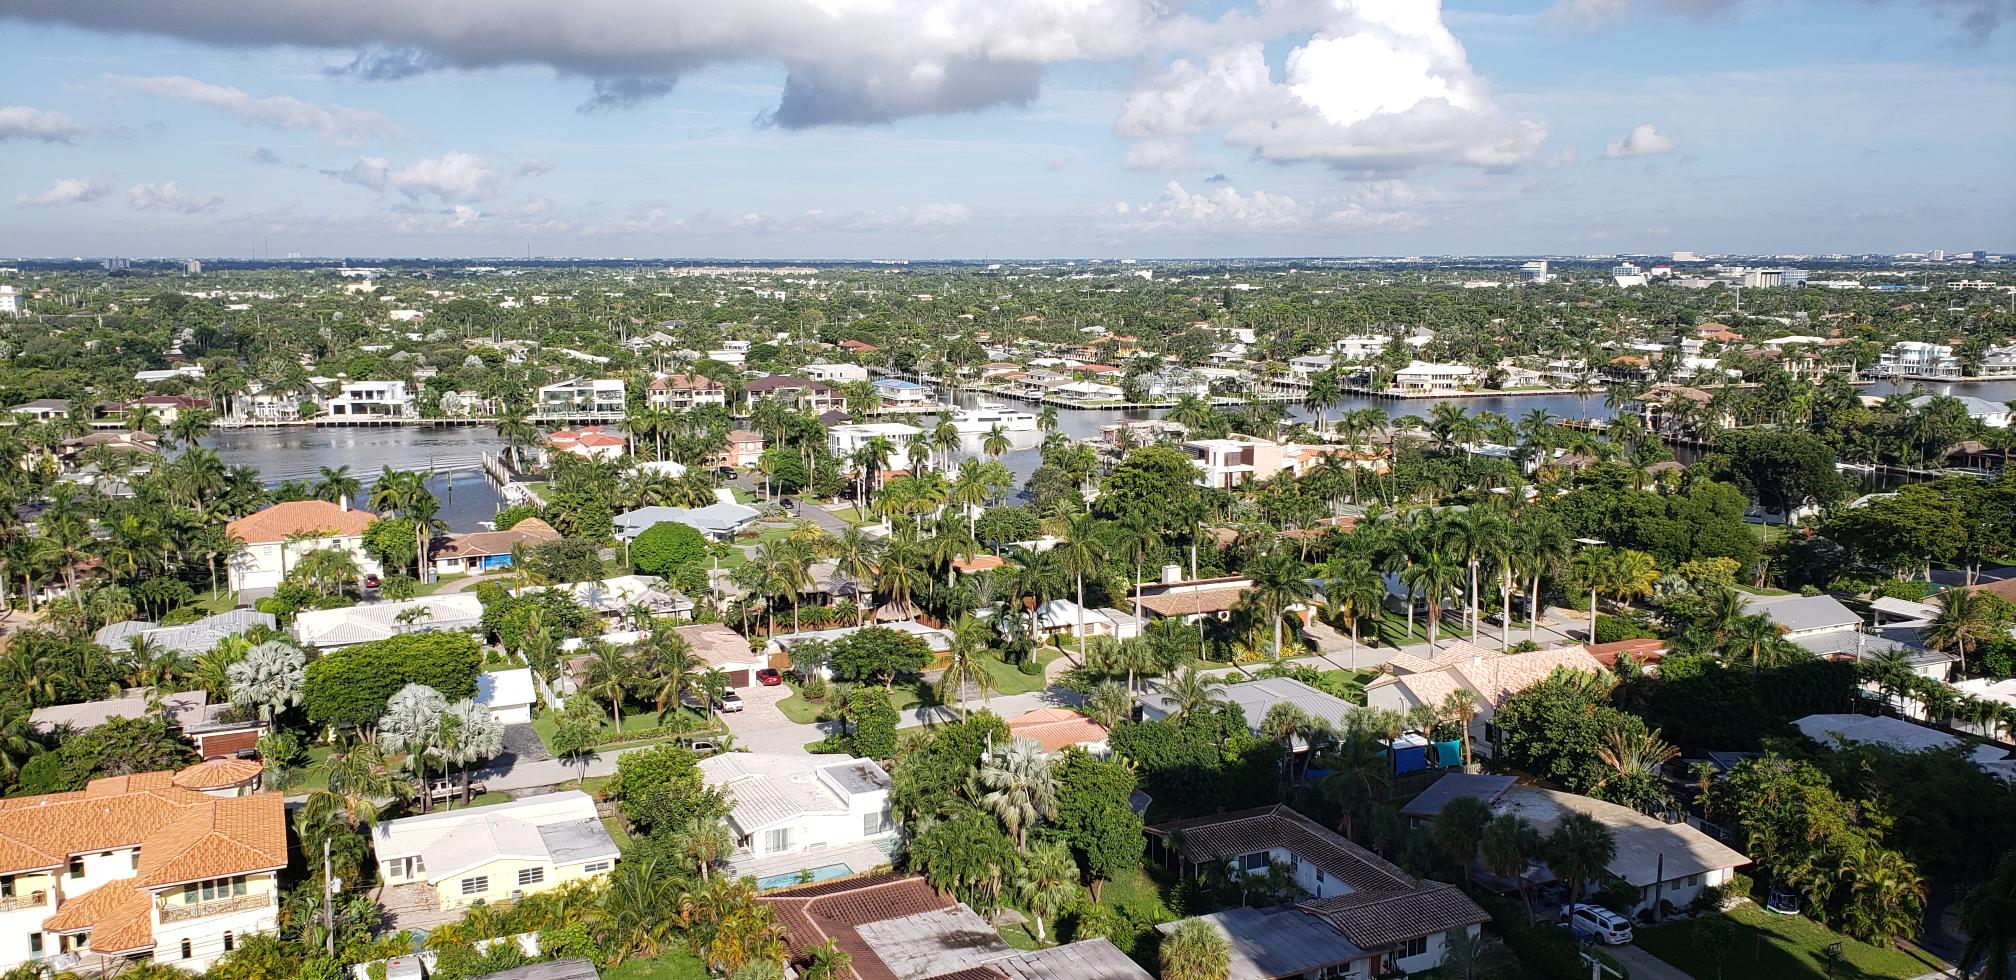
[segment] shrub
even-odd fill
[[[1630,916],[1634,908],[1640,903],[1642,896],[1638,888],[1623,880],[1616,880],[1610,882],[1593,897],[1600,904],[1623,916]]]
[[[1748,876],[1740,874],[1734,874],[1726,885],[1722,886],[1723,895],[1729,899],[1748,899],[1753,895],[1754,881]]]
[[[1875,588],[1873,596],[1877,598],[1886,597],[1915,602],[1923,602],[1929,594],[1929,585],[1921,581],[1907,581],[1887,580]]]
[[[646,574],[668,576],[680,569],[704,560],[707,555],[707,545],[704,537],[698,530],[681,523],[665,521],[653,525],[642,533],[632,542],[629,552],[630,560],[633,568]]]
[[[1632,639],[1655,638],[1658,635],[1638,621],[1624,617],[1599,615],[1594,636],[1597,643],[1609,643]]]
[[[413,598],[417,591],[417,582],[413,577],[401,574],[388,576],[381,581],[380,594],[384,599],[396,601]]]
[[[1041,675],[1044,671],[1044,665],[1033,658],[1023,660],[1018,666],[1018,669],[1022,674],[1030,676],[1036,676]]]
[[[1701,889],[1690,902],[1688,909],[1692,915],[1701,915],[1719,909],[1725,897],[1724,890],[1717,886],[1708,886]]]
[[[492,521],[495,530],[509,530],[525,519],[542,516],[540,507],[528,504],[517,504],[506,507],[498,512]]]

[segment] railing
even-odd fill
[[[9,912],[26,908],[38,907],[46,905],[48,895],[46,891],[37,891],[27,894],[20,894],[0,898],[0,913]]]
[[[243,895],[186,906],[164,906],[161,911],[161,922],[169,923],[245,910],[270,906],[273,898],[266,893]]]

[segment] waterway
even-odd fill
[[[268,483],[316,479],[321,467],[347,466],[368,487],[383,467],[433,472],[430,486],[443,502],[442,518],[455,531],[478,530],[502,503],[480,470],[482,453],[502,449],[494,428],[485,427],[290,427],[286,428],[221,430],[205,440],[227,465],[254,465]],[[1570,395],[1498,396],[1394,400],[1350,396],[1325,413],[1334,419],[1340,412],[1372,407],[1394,417],[1411,414],[1425,417],[1438,402],[1456,402],[1469,411],[1492,411],[1515,420],[1536,407],[1563,418],[1608,418],[1612,413],[1599,393],[1585,399]],[[1122,420],[1160,418],[1167,410],[1059,410],[1059,431],[1074,439],[1098,438],[1102,426]],[[1013,450],[1002,458],[1021,483],[1040,463],[1041,433],[1010,433]],[[2016,399],[2016,380],[1925,386],[1927,392],[1971,396],[1999,402]],[[1864,394],[1880,396],[1910,391],[1913,385],[1884,382],[1857,389]],[[987,397],[964,391],[955,400],[968,408]],[[967,436],[964,453],[979,454],[980,435]],[[1291,403],[1290,416],[1303,420],[1313,419],[1313,414]]]

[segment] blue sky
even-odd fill
[[[305,0],[241,0],[136,8],[119,0],[0,0],[12,56],[0,65],[0,253],[30,256],[432,255],[718,256],[871,258],[1735,251],[1798,252],[2005,248],[2016,218],[2016,0],[1467,0],[1274,0],[1175,7],[1134,0],[551,0],[352,0],[334,9]]]

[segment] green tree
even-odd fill
[[[721,793],[707,786],[694,753],[682,746],[668,744],[627,752],[618,757],[616,771],[605,791],[618,801],[626,817],[647,832],[679,828],[696,819],[716,821],[727,812],[727,802]]]
[[[1958,906],[1960,925],[1968,940],[1958,965],[1973,972],[1974,980],[2012,980],[2016,975],[2016,851],[2004,852],[1989,879],[1976,886],[1963,897]]]
[[[404,634],[325,653],[306,665],[302,701],[309,718],[317,723],[368,726],[376,722],[392,694],[409,683],[433,688],[451,701],[474,696],[482,658],[480,646],[468,633],[442,631]]]
[[[1092,896],[1097,902],[1104,882],[1138,869],[1145,846],[1141,818],[1130,805],[1137,781],[1133,770],[1119,761],[1102,760],[1080,750],[1071,749],[1064,752],[1056,766],[1057,802],[1055,825],[1091,879]]]
[[[1467,886],[1473,882],[1476,859],[1492,815],[1489,805],[1477,797],[1465,795],[1448,800],[1432,825],[1432,838],[1437,850],[1459,869]]]
[[[1035,924],[1035,937],[1039,944],[1046,941],[1045,921],[1052,918],[1080,895],[1079,868],[1073,860],[1070,848],[1060,840],[1037,843],[1018,864],[1013,881],[1014,893]]]
[[[707,560],[707,541],[696,528],[677,522],[665,521],[654,524],[636,537],[629,547],[629,559],[634,570],[647,574],[665,577],[675,574],[681,568]]]
[[[1603,880],[1608,873],[1608,865],[1616,859],[1617,849],[1614,838],[1609,829],[1587,814],[1576,812],[1566,816],[1545,839],[1543,851],[1548,865],[1556,875],[1570,883],[1571,901],[1580,901],[1588,885]]]
[[[1194,918],[1181,921],[1162,943],[1160,950],[1160,980],[1227,980],[1230,968],[1230,947],[1225,935],[1203,920]]]
[[[898,674],[915,673],[930,665],[933,655],[928,645],[913,635],[882,627],[869,627],[855,631],[833,643],[831,665],[836,676],[843,680],[880,681],[886,691],[893,691],[893,683]]]

